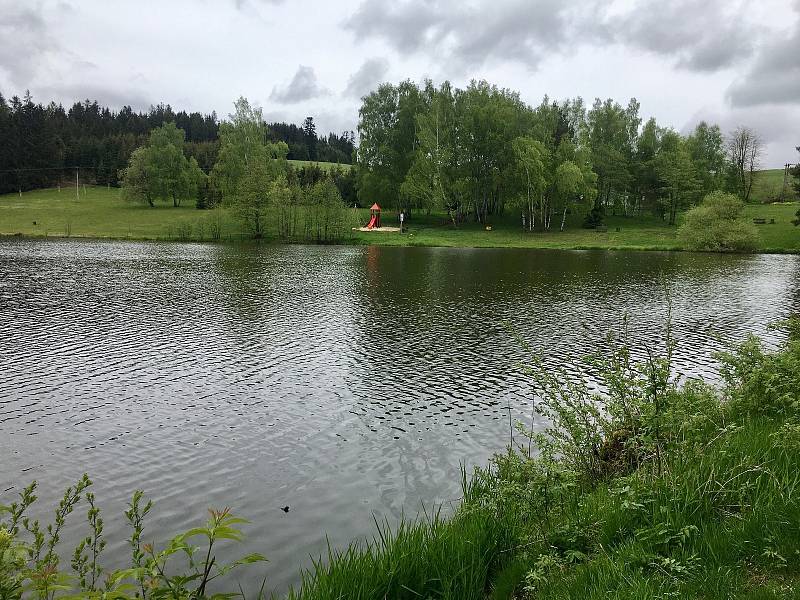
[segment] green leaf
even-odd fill
[[[182,534],[181,538],[187,538],[192,537],[198,535],[203,535],[210,538],[210,531],[206,528],[193,528]]]
[[[260,562],[268,562],[268,559],[259,553],[252,553],[241,558],[225,566],[218,571],[218,577],[226,574],[238,566]]]
[[[122,580],[127,579],[132,579],[139,580],[145,573],[145,568],[130,568],[128,569],[119,570],[110,574],[108,578],[110,583],[113,585]]]

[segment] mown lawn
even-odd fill
[[[152,208],[124,201],[118,188],[86,187],[81,189],[80,197],[76,198],[75,190],[71,188],[40,190],[19,194],[0,195],[0,234],[8,235],[21,234],[27,236],[63,236],[108,238],[152,239],[166,239],[178,237],[178,230],[188,223],[194,225],[202,222],[207,233],[191,237],[206,239],[209,225],[219,217],[226,235],[241,234],[241,228],[229,211],[198,211],[192,203],[177,207],[162,205]]]

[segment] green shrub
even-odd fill
[[[678,237],[687,249],[696,250],[747,252],[755,250],[759,243],[759,235],[755,226],[743,218],[744,203],[735,195],[716,191],[707,195],[699,206],[692,208],[685,214],[683,222],[678,230]]]
[[[723,363],[721,373],[727,384],[726,393],[730,400],[731,410],[742,416],[760,415],[785,417],[797,413],[800,408],[800,343],[790,342],[786,350],[779,353],[767,353],[758,339],[751,336],[731,353],[722,353],[719,357]]]

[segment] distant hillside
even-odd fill
[[[753,201],[758,202],[772,202],[781,200],[781,193],[784,183],[784,169],[771,169],[759,171],[753,184],[752,197]],[[793,179],[790,174],[786,187],[784,201],[796,201],[800,200],[794,191],[792,185]]]

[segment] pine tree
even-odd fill
[[[304,120],[302,129],[303,131],[305,144],[307,149],[309,160],[317,160],[317,143],[316,128],[313,117],[309,116]]]

